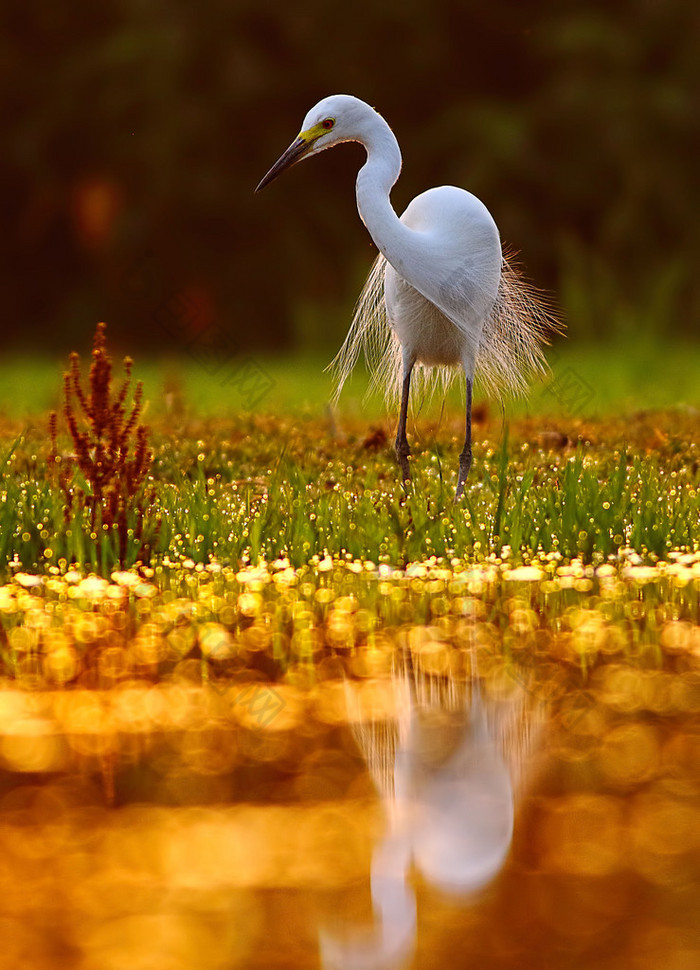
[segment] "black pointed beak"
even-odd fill
[[[308,140],[301,137],[298,137],[275,163],[262,179],[254,191],[259,192],[272,182],[284,171],[289,168],[302,159],[309,149],[312,143]]]

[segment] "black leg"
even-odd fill
[[[402,474],[403,481],[407,481],[411,479],[408,457],[410,454],[410,449],[407,438],[406,431],[410,384],[411,373],[413,365],[411,364],[405,370],[402,388],[402,394],[400,414],[395,445],[396,455]]]
[[[471,432],[472,406],[472,382],[468,377],[466,380],[466,429],[464,447],[460,455],[458,479],[457,487],[455,497],[455,501],[459,500],[463,493],[466,480],[472,463]]]

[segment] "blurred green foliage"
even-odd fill
[[[362,0],[344,7],[316,0],[285,6],[271,0],[104,0],[98,5],[5,0],[0,15],[0,112],[4,150],[0,154],[0,293],[5,348],[12,343],[64,350],[91,332],[97,319],[109,320],[111,334],[131,350],[138,344],[175,350],[208,329],[232,351],[253,347],[274,350],[302,339],[308,345],[337,345],[374,250],[356,214],[352,184],[362,150],[352,146],[301,166],[262,196],[252,195],[258,179],[293,138],[307,109],[327,93],[351,92],[376,105],[395,130],[404,154],[404,173],[392,196],[398,211],[427,186],[452,182],[469,188],[487,202],[507,242],[521,251],[530,276],[558,295],[574,338],[639,332],[695,336],[700,305],[697,160],[699,155],[700,8],[689,0],[547,0],[479,2],[459,0]]]
[[[591,341],[564,341],[547,353],[552,372],[532,385],[525,397],[501,402],[487,401],[477,386],[474,400],[498,421],[528,416],[546,418],[570,435],[578,420],[632,417],[642,412],[700,413],[697,343],[644,339],[628,340],[608,340],[603,347]],[[248,418],[252,414],[284,415],[296,421],[326,416],[333,389],[332,377],[325,369],[329,354],[300,352],[232,359],[213,374],[191,356],[172,356],[162,351],[149,357],[138,355],[137,372],[144,385],[144,415],[146,422],[171,419],[175,424],[197,415],[206,423],[215,419]],[[62,361],[26,352],[23,356],[0,357],[0,386],[3,390],[0,434],[15,434],[23,427],[47,430],[46,411],[62,409]],[[379,423],[393,439],[396,413],[376,391],[368,395],[369,376],[360,362],[342,391],[337,417],[342,433],[344,420],[358,420],[368,427]],[[432,423],[441,424],[449,414],[463,433],[464,384],[456,381],[447,394],[415,402],[412,420],[417,429]],[[254,377],[249,385],[229,379],[246,360],[255,360],[262,381]],[[659,418],[662,426],[674,427],[677,417]]]

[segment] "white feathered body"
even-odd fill
[[[532,379],[547,373],[543,349],[552,334],[563,329],[541,296],[523,279],[508,253],[504,253],[496,230],[496,246],[489,230],[496,227],[486,208],[475,197],[457,188],[432,189],[415,199],[401,217],[402,224],[414,218],[416,205],[422,197],[443,192],[462,193],[475,203],[474,210],[483,216],[485,244],[479,252],[471,244],[468,251],[473,266],[479,259],[487,266],[491,287],[472,288],[471,302],[462,301],[462,326],[458,326],[436,305],[405,280],[382,253],[376,258],[358,301],[347,337],[331,366],[336,378],[335,402],[362,351],[372,378],[370,389],[382,393],[391,405],[399,401],[406,354],[415,358],[413,391],[420,395],[447,389],[461,369],[490,395],[495,398],[524,393]],[[449,289],[443,286],[443,300],[447,304]],[[484,280],[483,266],[475,277]],[[458,294],[465,290],[463,277]]]
[[[425,295],[405,280],[388,261],[385,268],[385,294],[387,321],[401,344],[404,353],[415,358],[416,362],[429,366],[462,364],[471,378],[484,324],[497,298],[502,262],[501,243],[496,225],[483,203],[467,191],[450,186],[427,190],[412,201],[401,217],[401,223],[420,235],[423,245],[426,268],[430,268],[429,279],[424,281]]]

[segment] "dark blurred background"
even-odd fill
[[[252,194],[259,179],[296,134],[306,110],[330,93],[353,93],[376,106],[393,127],[402,148],[405,168],[392,197],[399,213],[419,191],[441,182],[461,185],[480,195],[537,283],[553,291],[568,317],[570,338],[646,332],[689,337],[698,334],[699,289],[700,7],[694,0],[478,0],[385,0],[341,5],[312,0],[286,6],[275,0],[102,0],[99,4],[4,0],[1,17],[0,288],[3,350],[85,348],[97,320],[108,320],[111,336],[130,349],[158,350],[164,342],[163,313],[193,331],[214,327],[245,350],[336,347],[375,251],[354,207],[354,176],[363,156],[360,147],[348,146],[298,167],[260,196]]]

